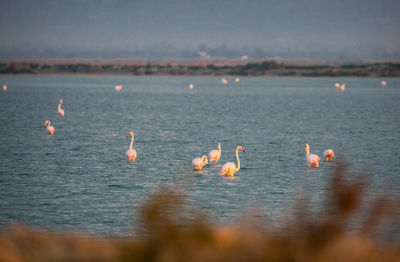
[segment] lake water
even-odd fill
[[[370,194],[374,195],[383,192],[398,195],[400,190],[400,79],[385,79],[389,85],[381,87],[379,78],[242,78],[237,84],[228,76],[229,85],[222,85],[219,77],[133,77],[101,76],[22,76],[0,75],[0,84],[9,86],[7,91],[0,90],[0,230],[16,220],[31,226],[62,230],[74,230],[104,234],[127,234],[138,227],[137,220],[142,203],[161,187],[178,188],[183,189],[191,205],[206,213],[216,222],[233,222],[250,208],[257,207],[260,215],[273,224],[288,217],[298,196],[307,195],[315,208],[324,197],[334,163],[321,162],[318,169],[308,169],[305,159],[304,146],[308,142],[312,152],[322,157],[322,152],[329,148],[334,149],[337,157],[345,157],[352,174],[358,174],[366,169],[371,173]],[[241,144],[247,151],[240,154],[241,168],[235,179],[227,179],[219,174],[220,167],[208,164],[202,172],[191,171],[191,160],[217,148],[218,141],[223,149],[220,163],[235,161],[234,149]],[[136,163],[128,162],[124,155],[131,140],[124,137],[132,129],[135,134],[134,147],[138,153]],[[43,124],[48,119],[55,126],[55,134],[49,137]],[[65,118],[60,118],[57,113],[58,102],[61,97],[64,101]],[[344,93],[333,87],[334,82],[346,82],[347,88]],[[123,85],[122,92],[115,92],[114,85]],[[190,83],[194,84],[193,91],[188,88]]]

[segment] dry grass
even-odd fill
[[[141,218],[146,233],[125,239],[103,239],[77,235],[33,231],[21,226],[13,227],[0,235],[0,261],[20,262],[25,261],[161,261],[165,262],[176,261],[326,261],[400,261],[400,250],[398,242],[377,242],[373,236],[379,230],[379,226],[389,219],[395,219],[393,211],[395,204],[387,198],[382,197],[371,202],[365,197],[366,182],[364,178],[349,179],[344,166],[338,166],[333,174],[329,194],[324,204],[324,210],[318,214],[312,214],[304,203],[296,210],[303,210],[296,214],[296,220],[286,226],[291,230],[268,231],[266,225],[249,221],[229,226],[214,225],[198,212],[183,212],[184,207],[182,196],[174,192],[162,190],[143,206]],[[357,215],[364,206],[368,208],[362,212],[363,221],[357,223],[357,229],[349,230]]]

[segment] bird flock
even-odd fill
[[[221,147],[221,143],[218,143],[217,149],[214,149],[209,152],[208,156],[204,155],[201,157],[194,158],[192,161],[192,166],[193,170],[197,171],[201,171],[203,167],[210,163],[210,164],[214,163],[216,166],[222,154]],[[221,175],[232,176],[240,170],[240,166],[239,151],[245,152],[245,148],[240,145],[236,147],[235,155],[236,155],[237,166],[234,162],[228,162],[222,165],[220,172]],[[306,161],[308,166],[314,168],[318,168],[320,159],[318,155],[310,153],[310,148],[309,144],[305,144]],[[126,156],[129,161],[135,162],[137,155],[136,149],[133,149],[133,145],[135,134],[131,131],[125,135],[127,139],[131,135],[131,141],[129,149],[126,152]],[[328,149],[323,152],[324,160],[326,162],[330,162],[335,157],[335,153],[333,149]],[[51,120],[46,120],[44,123],[44,127],[46,128],[48,135],[54,135],[55,129],[51,124]],[[61,107],[64,99],[60,99],[58,106],[58,114],[61,118],[65,116],[65,111]],[[335,88],[339,88],[343,92],[346,88],[346,84],[344,83],[341,84],[337,82],[334,85]],[[116,92],[120,92],[122,89],[122,85],[116,85],[115,88]],[[381,81],[381,86],[384,87],[387,85],[387,81]],[[221,82],[224,84],[228,83],[225,78],[221,78]],[[3,84],[3,91],[7,91],[7,86]],[[190,84],[188,88],[193,89],[194,85]],[[235,78],[235,82],[239,82],[239,78]]]
[[[191,164],[194,171],[201,171],[203,167],[210,163],[218,164],[217,163],[221,157],[222,152],[221,149],[221,143],[218,143],[217,149],[211,150],[208,154],[208,156],[204,155],[193,159]],[[240,166],[239,151],[245,152],[244,147],[238,145],[235,152],[237,164],[230,162],[223,164],[220,170],[220,175],[232,176],[240,170]],[[314,168],[318,168],[320,159],[318,155],[310,153],[310,147],[307,143],[305,146],[306,160],[308,166]],[[135,162],[137,155],[136,149],[133,149],[134,133],[131,131],[125,135],[127,139],[131,135],[131,141],[129,149],[126,152],[126,156],[129,161]],[[328,149],[323,152],[324,160],[326,162],[330,162],[335,157],[335,153],[333,149]],[[46,128],[49,135],[54,135],[54,128],[49,120],[46,120],[44,124]],[[64,117],[65,113],[61,106],[64,100],[60,99],[58,107],[58,113],[60,117]],[[334,85],[335,88],[339,88],[343,92],[346,88],[346,84],[344,83],[341,84],[337,82]],[[115,88],[116,92],[120,92],[122,89],[122,85],[116,85]],[[221,84],[227,84],[228,82],[225,78],[221,78]],[[381,83],[382,87],[387,85],[386,81],[382,81]],[[194,85],[190,83],[189,88],[193,90]],[[4,92],[7,88],[4,84],[3,88]],[[235,82],[239,82],[238,76],[235,80]]]

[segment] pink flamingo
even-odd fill
[[[193,89],[194,87],[193,83],[192,85],[191,83],[189,86],[190,89]]]
[[[61,98],[58,106],[58,114],[62,117],[64,117],[64,111],[61,107],[61,105],[63,102],[63,101]]]
[[[222,84],[226,85],[227,83],[228,85],[228,82],[223,76],[221,79]]]
[[[323,154],[325,158],[325,162],[328,162],[332,160],[332,158],[336,157],[335,156],[335,152],[331,149],[328,149],[324,151]]]
[[[119,92],[122,90],[122,86],[121,85],[117,85],[116,87],[115,85],[115,89],[118,93]]]
[[[6,91],[7,89],[7,85],[3,85],[3,90]]]
[[[334,85],[335,88],[340,88],[340,85],[337,81]]]
[[[340,85],[340,91],[343,92],[344,92],[346,88],[346,84],[345,83],[342,83],[341,87]]]
[[[381,85],[384,86],[388,85],[387,84],[387,82],[385,81],[381,81]]]
[[[134,149],[132,149],[134,139],[134,135],[133,132],[128,132],[130,133],[126,134],[126,138],[128,138],[130,134],[132,137],[129,150],[126,151],[126,156],[128,159],[129,160],[133,162],[135,161],[137,154],[136,150]]]
[[[238,165],[236,169],[236,165],[232,162],[228,162],[223,165],[220,172],[221,175],[233,176],[234,174],[240,170],[240,162],[238,154],[239,149],[240,150],[244,152],[245,152],[245,149],[241,146],[237,146],[236,151],[236,157]]]
[[[314,154],[310,154],[310,149],[308,144],[306,144],[305,147],[306,157],[308,165],[311,167],[317,168],[319,165],[319,159],[318,155]]]
[[[209,163],[208,162],[207,156],[204,155],[200,158],[196,158],[192,160],[192,166],[195,171],[199,171],[203,169],[201,168]]]
[[[213,162],[217,163],[221,156],[221,147],[219,142],[218,145],[218,150],[215,149],[209,152],[208,157],[208,158],[211,164]]]
[[[53,135],[55,130],[53,126],[51,126],[51,124],[49,120],[46,120],[44,124],[44,128],[45,126],[49,135]]]

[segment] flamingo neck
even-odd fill
[[[238,154],[239,148],[237,148],[236,151],[237,166],[237,168],[235,172],[239,171],[240,169],[240,162]]]
[[[310,151],[309,146],[306,146],[305,149],[306,155],[307,157],[310,153]]]
[[[221,147],[219,142],[218,147],[218,151],[221,155]]]
[[[208,160],[207,161],[207,156],[203,155],[205,156],[202,156],[202,164],[203,166],[207,164]]]
[[[49,120],[46,126],[51,126],[51,122]]]
[[[132,150],[132,148],[134,140],[134,135],[132,134],[131,133],[132,137],[130,145],[130,150]]]
[[[62,109],[61,108],[61,101],[58,106],[58,110]]]

